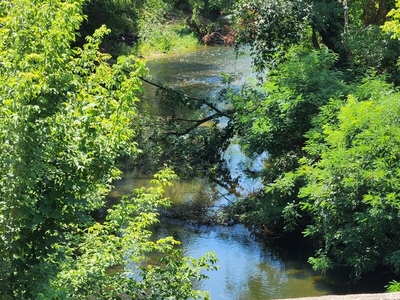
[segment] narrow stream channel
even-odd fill
[[[385,278],[369,278],[356,285],[348,283],[347,274],[337,272],[324,277],[313,271],[306,261],[312,253],[310,246],[302,240],[260,240],[253,236],[247,229],[240,225],[228,226],[210,226],[180,222],[168,219],[163,219],[156,231],[157,237],[172,236],[181,242],[181,246],[187,256],[200,257],[208,251],[214,251],[219,259],[219,270],[207,273],[210,279],[201,283],[199,288],[210,291],[212,300],[259,300],[365,292],[382,292],[384,284],[388,282]],[[225,47],[200,47],[193,51],[177,55],[170,55],[147,62],[153,80],[172,86],[180,87],[188,94],[195,97],[212,97],[224,85],[219,72],[242,74],[234,84],[241,86],[251,74],[251,62],[249,56],[240,56],[237,60],[234,49]],[[242,168],[249,167],[255,170],[261,168],[263,156],[252,162],[242,154],[238,145],[233,143],[224,154],[232,179],[237,179],[238,184],[234,193],[204,178],[197,178],[176,182],[166,195],[176,202],[190,201],[198,197],[208,197],[216,206],[225,204],[229,201],[234,201],[238,195],[243,197],[261,187],[260,180],[248,178]],[[147,185],[149,178],[142,178],[133,172],[125,174],[124,179],[116,183],[116,188],[110,196],[116,198],[128,193],[134,188]],[[149,97],[143,105],[157,113],[158,109],[157,99]],[[158,111],[161,116],[163,111]]]

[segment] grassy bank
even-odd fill
[[[186,25],[180,24],[168,24],[161,26],[156,26],[143,35],[138,42],[131,50],[135,54],[147,58],[161,55],[167,53],[178,52],[195,47],[199,44],[199,40],[190,30]]]

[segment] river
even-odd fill
[[[294,240],[276,239],[262,240],[252,235],[247,229],[240,225],[228,226],[209,226],[193,223],[163,219],[155,234],[160,237],[171,235],[179,241],[186,255],[198,257],[209,251],[215,252],[219,259],[219,270],[207,273],[210,279],[202,282],[199,288],[209,291],[213,300],[260,300],[364,292],[383,292],[383,286],[389,281],[384,276],[367,278],[358,284],[349,283],[346,271],[329,273],[325,276],[315,273],[307,262],[307,258],[313,253],[309,244],[303,240]],[[244,55],[237,58],[234,49],[226,47],[200,47],[185,53],[167,55],[147,62],[152,80],[168,85],[182,88],[189,95],[195,97],[212,97],[224,86],[220,72],[240,75],[233,84],[239,88],[241,84],[251,80],[252,73],[250,55]],[[245,157],[237,144],[233,143],[224,154],[232,179],[237,179],[238,183],[234,192],[207,180],[207,178],[197,178],[176,182],[173,188],[167,191],[167,195],[177,204],[201,199],[211,201],[211,207],[217,207],[231,201],[235,201],[236,197],[243,197],[261,187],[261,181],[247,177],[243,168],[260,169],[264,155],[254,161]],[[126,172],[122,181],[116,182],[116,188],[110,196],[117,198],[137,187],[146,185],[149,178],[140,177],[134,172]],[[148,87],[148,99],[141,105],[157,114],[163,115],[156,97],[151,96],[152,89]]]

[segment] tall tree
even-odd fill
[[[175,176],[169,173],[157,176],[155,183],[158,188],[149,191],[148,196],[143,196],[143,191],[137,195],[136,205],[123,202],[103,225],[91,219],[91,212],[103,206],[104,197],[110,190],[112,181],[121,175],[116,159],[122,155],[134,155],[137,151],[130,124],[136,115],[135,104],[140,88],[140,77],[144,72],[144,64],[133,57],[121,57],[111,66],[108,61],[110,56],[99,52],[99,44],[108,30],[102,27],[86,38],[87,43],[81,48],[70,48],[83,18],[82,9],[83,1],[40,1],[18,0],[0,2],[0,137],[0,241],[0,289],[2,298],[30,299],[35,298],[51,299],[82,298],[97,295],[109,299],[110,295],[125,294],[126,272],[107,272],[113,266],[129,262],[132,253],[138,253],[137,264],[145,251],[163,250],[173,263],[181,260],[181,264],[169,264],[171,271],[169,280],[182,283],[170,291],[181,292],[181,299],[198,296],[189,283],[191,278],[197,278],[201,264],[192,263],[193,269],[169,247],[175,242],[167,240],[156,243],[146,242],[150,235],[145,229],[156,221],[156,208],[161,202],[162,187]],[[141,287],[132,279],[130,295],[152,293],[166,293],[165,289],[155,287],[162,275],[149,269]],[[125,236],[131,236],[130,244],[120,242]],[[60,278],[73,280],[62,285]],[[128,249],[136,240],[138,248]]]

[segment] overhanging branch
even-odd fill
[[[194,124],[182,132],[175,132],[173,131],[168,133],[171,134],[172,134],[180,136],[187,134],[191,131],[198,127],[202,124],[215,118],[219,117],[221,116],[217,113],[215,114],[214,114],[199,120],[184,120],[186,121],[195,122],[195,124]]]
[[[207,100],[203,98],[197,98],[189,96],[181,92],[173,90],[173,89],[165,87],[161,85],[148,80],[142,77],[140,77],[141,80],[160,89],[178,94],[182,96],[187,99],[195,101],[200,102],[207,106],[213,110],[221,116],[224,116],[230,119],[232,119],[232,118],[228,112],[225,112],[219,109],[214,105]]]

